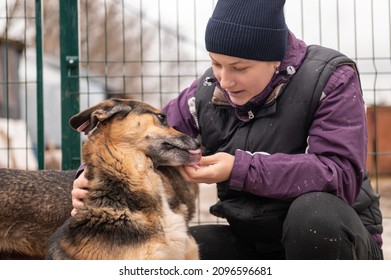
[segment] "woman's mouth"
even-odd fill
[[[230,97],[237,98],[241,98],[246,96],[246,91],[242,90],[237,90],[235,91],[227,91],[227,92]]]

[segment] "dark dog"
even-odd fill
[[[83,146],[83,160],[87,168],[85,174],[89,182],[90,195],[85,201],[85,206],[78,210],[77,214],[66,221],[50,238],[47,259],[198,259],[198,248],[194,240],[188,232],[188,223],[193,216],[198,189],[196,184],[187,184],[173,166],[197,163],[201,156],[199,144],[196,140],[175,130],[167,125],[165,115],[159,110],[140,101],[126,99],[110,99],[90,108],[71,118],[70,122],[71,126],[81,132],[89,133],[89,137]]]
[[[71,195],[72,186],[75,175],[75,171],[30,171],[4,168],[0,170],[0,204],[1,208],[0,217],[0,259],[43,259],[45,256],[49,238],[59,226],[61,226],[70,216],[70,211],[72,210]]]

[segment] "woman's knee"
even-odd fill
[[[297,230],[302,234],[304,230],[310,233],[317,229],[331,231],[339,228],[341,217],[341,212],[350,211],[350,206],[334,195],[322,192],[311,192],[298,197],[291,205],[284,223],[284,229]]]
[[[284,221],[282,242],[288,258],[311,258],[322,259],[320,258],[332,259],[337,258],[337,254],[344,255],[347,259],[352,253],[352,237],[349,233],[349,229],[345,225],[344,221],[348,218],[353,217],[354,213],[350,206],[337,197],[328,193],[314,192],[302,195],[293,202]]]

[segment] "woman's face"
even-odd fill
[[[233,103],[240,106],[246,104],[249,100],[263,91],[270,81],[280,63],[281,62],[268,62],[251,60],[229,56],[213,53],[209,53],[212,61],[212,66],[215,77],[219,82],[222,88],[225,89]]]

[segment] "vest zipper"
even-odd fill
[[[248,111],[248,117],[249,119],[253,119],[254,117],[254,115],[252,111],[250,111],[252,110]]]

